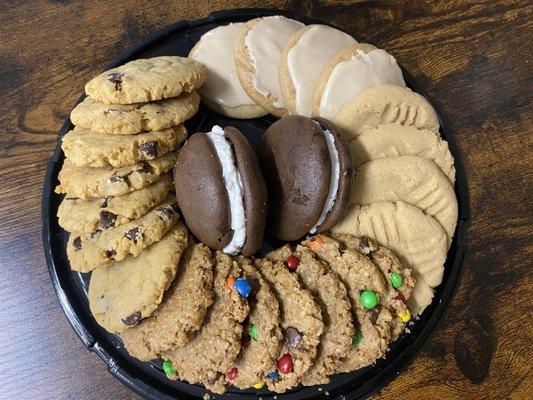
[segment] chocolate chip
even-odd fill
[[[142,233],[140,232],[139,227],[135,227],[137,228],[133,228],[125,232],[124,236],[128,239],[134,241],[132,242],[137,243],[137,240],[141,238],[142,237]]]
[[[367,315],[372,324],[375,324],[378,318],[379,314],[379,309],[378,308],[371,310],[367,311]]]
[[[122,319],[122,321],[125,325],[129,325],[129,326],[137,324],[141,317],[141,313],[142,312],[138,311],[134,313],[125,318]]]
[[[164,221],[170,221],[174,213],[174,209],[171,207],[162,207],[158,209],[160,213],[159,218],[163,220]]]
[[[113,227],[114,227],[117,217],[117,215],[107,211],[102,211],[100,214],[99,220],[99,224],[102,229],[109,229]]]
[[[116,92],[117,91],[122,90],[122,79],[124,75],[123,73],[112,73],[107,76],[107,80],[108,80],[113,83],[114,83]]]
[[[298,348],[299,345],[301,341],[302,336],[301,334],[296,328],[292,327],[288,327],[285,331],[285,345],[286,345],[290,348],[294,349]]]
[[[152,168],[149,163],[143,162],[141,162],[139,167],[136,170],[136,171],[144,173],[148,173],[152,172]]]
[[[81,236],[80,238],[79,236],[75,238],[72,243],[74,248],[76,251],[80,251],[82,249],[82,245]]]
[[[108,116],[109,115],[117,115],[121,113],[121,111],[114,109],[108,109],[104,111],[104,115]]]
[[[80,198],[77,197],[65,197],[65,200],[76,200]]]
[[[158,147],[159,143],[157,141],[153,140],[154,141],[150,141],[140,144],[139,147],[139,152],[143,155],[148,158],[153,158],[157,157],[158,153]]]
[[[213,385],[219,380],[222,375],[221,373],[216,373],[214,376],[208,379],[208,383],[211,385]]]
[[[110,184],[122,183],[126,183],[125,179],[123,177],[115,176],[117,175],[112,175],[108,180]]]
[[[104,208],[108,206],[108,202],[114,197],[112,196],[108,196],[104,198],[101,205],[99,206],[102,208]]]
[[[177,213],[179,212],[179,208],[178,203],[172,203],[171,206],[173,210]]]
[[[115,259],[113,258],[116,254],[116,251],[114,250],[107,250],[105,254],[108,259]]]

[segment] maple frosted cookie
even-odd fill
[[[433,288],[439,285],[442,280],[448,245],[446,233],[440,224],[433,218],[414,206],[401,202],[394,203],[386,202],[378,202],[365,207],[355,206],[349,208],[343,221],[331,230],[336,234],[347,233],[357,236],[366,236],[391,249],[400,259],[402,263],[410,267],[416,282],[411,297],[408,302],[412,314],[419,315],[431,303],[433,296]]]
[[[449,245],[451,244],[458,218],[458,205],[454,190],[448,179],[432,161],[418,156],[403,156],[391,158],[380,159],[368,162],[356,170],[351,190],[350,204],[367,205],[378,202],[394,202],[401,201],[416,206],[438,221],[447,233]]]
[[[155,101],[178,96],[183,92],[188,93],[201,86],[206,81],[206,71],[203,65],[191,59],[177,56],[161,56],[148,59],[139,59],[131,61],[121,66],[106,71],[89,81],[85,86],[85,91],[88,96],[101,103],[108,104],[128,104]]]
[[[324,332],[320,339],[320,343],[317,352],[317,357],[311,367],[301,379],[301,383],[306,386],[329,383],[329,376],[335,373],[350,350],[354,331],[351,307],[346,288],[336,273],[331,270],[327,264],[316,258],[312,252],[305,246],[298,246],[293,250],[288,244],[276,250],[268,253],[266,257],[272,260],[284,263],[288,270],[298,275],[303,286],[313,294],[321,307],[324,324]],[[300,332],[294,332],[295,337]]]
[[[123,105],[119,104],[106,104],[100,103],[88,96],[72,110],[70,117],[74,125],[100,133],[118,135],[134,135],[142,132],[157,131],[181,124],[193,116],[198,110],[200,97],[195,90],[189,93],[183,93],[178,97],[147,103],[139,103]]]
[[[217,251],[215,255],[214,276],[214,301],[207,313],[203,325],[196,335],[184,347],[177,347],[163,354],[167,366],[165,370],[167,377],[174,380],[178,379],[193,383],[201,383],[214,393],[223,393],[225,389],[225,374],[229,371],[241,348],[242,324],[249,312],[248,300],[250,285],[246,279],[240,278],[241,270],[239,264],[227,255]],[[241,285],[245,280],[248,285],[242,284],[249,290],[243,293]]]
[[[287,108],[281,91],[279,66],[282,51],[285,45],[293,34],[304,26],[302,23],[282,16],[270,16],[250,20],[242,27],[235,44],[235,63],[239,79],[244,89],[257,104],[278,117],[287,114]]]
[[[450,152],[447,142],[443,140],[432,131],[424,129],[419,129],[413,126],[394,124],[384,124],[375,128],[371,128],[351,142],[349,145],[355,169],[369,161],[378,159],[396,157],[408,155],[414,155],[428,159],[434,162],[447,177],[452,185],[455,183],[455,174],[454,159]]]
[[[154,245],[150,247],[138,257],[129,257],[123,261],[117,262],[93,272],[91,276],[88,293],[89,306],[92,314],[98,324],[111,333],[122,332],[134,326],[143,319],[151,315],[161,302],[164,293],[174,279],[181,255],[188,243],[188,230],[183,224],[178,224],[175,228]]]
[[[394,57],[385,51],[368,44],[357,43],[346,47],[338,52],[326,65],[321,72],[313,97],[313,113],[332,120],[345,103],[367,88],[382,84],[390,84],[406,87],[402,73]]]
[[[413,126],[419,129],[427,129],[438,135],[440,125],[435,111],[429,102],[422,96],[405,87],[388,84],[384,84],[371,87],[364,90],[344,104],[334,117],[333,122],[342,129],[347,136],[349,143],[367,130],[383,124],[395,123],[400,125]]]
[[[202,244],[194,244],[185,251],[181,257],[175,279],[165,294],[161,303],[151,316],[143,320],[138,324],[122,333],[121,337],[129,354],[143,361],[147,361],[158,358],[162,353],[172,348],[184,346],[189,340],[200,328],[208,308],[213,302],[213,269],[214,258],[208,247]]]
[[[106,230],[126,223],[143,215],[151,209],[161,203],[172,188],[172,179],[170,174],[165,174],[156,182],[145,188],[131,192],[121,196],[109,196],[104,198],[90,199],[86,200],[77,198],[65,197],[59,206],[57,214],[60,226],[64,229],[69,232],[92,233],[98,230]]]
[[[332,123],[322,118],[310,119],[302,116],[291,115],[282,118],[270,126],[264,135],[257,152],[269,194],[269,215],[266,228],[273,237],[287,241],[299,239],[307,233],[322,232],[329,229],[341,220],[348,204],[352,174],[351,160],[348,147],[342,135]]]
[[[283,49],[280,62],[280,83],[285,103],[290,113],[311,117],[313,113],[313,98],[315,89],[321,73],[326,64],[343,48],[357,42],[350,35],[331,27],[324,25],[310,25],[297,31],[289,40]]]
[[[118,196],[143,188],[158,180],[161,175],[167,172],[173,167],[177,157],[177,153],[171,152],[163,156],[153,160],[143,161],[136,164],[117,168],[111,167],[94,168],[90,167],[78,167],[72,163],[69,159],[65,159],[61,170],[58,177],[60,184],[55,188],[55,192],[61,194],[65,194],[69,197],[85,199],[97,197]]]
[[[269,112],[256,104],[244,90],[239,80],[235,66],[234,56],[236,39],[244,23],[231,23],[231,24],[215,28],[205,33],[191,50],[188,57],[202,63],[207,69],[207,81],[199,90],[203,102],[210,108],[217,112],[230,117],[243,119],[260,117],[265,115]]]
[[[67,244],[67,253],[71,268],[76,271],[83,272],[88,272],[106,265],[110,264],[114,261],[121,261],[131,254],[136,257],[147,247],[160,240],[171,228],[177,224],[180,218],[177,209],[177,204],[173,195],[168,195],[166,199],[159,205],[140,218],[110,229],[89,234],[72,233]]]
[[[277,369],[267,376],[266,384],[271,391],[281,393],[297,385],[299,381],[311,367],[317,355],[317,351],[324,328],[321,310],[311,293],[302,287],[296,275],[292,273],[280,262],[274,262],[267,259],[259,259],[255,264],[260,273],[272,288],[280,304],[281,314],[281,324],[283,335],[283,342],[276,363]]]
[[[187,138],[187,132],[183,124],[159,131],[148,132],[135,135],[108,135],[94,132],[84,128],[75,128],[67,133],[62,139],[62,149],[68,159],[78,167],[120,167],[134,164],[141,161],[151,160],[164,155],[173,150]]]
[[[278,302],[273,291],[248,258],[238,257],[237,261],[242,268],[244,277],[251,283],[251,295],[249,296],[250,312],[245,325],[245,330],[241,338],[241,351],[231,368],[225,375],[227,383],[242,389],[263,385],[269,373],[276,370],[276,359],[278,355],[282,339],[280,324],[280,310]]]

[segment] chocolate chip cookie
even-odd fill
[[[88,96],[72,110],[70,117],[73,124],[79,127],[103,134],[122,135],[133,135],[143,132],[156,131],[179,125],[193,116],[198,110],[200,97],[195,91],[184,93],[177,97],[148,103],[123,104],[106,104],[100,103]]]
[[[123,261],[95,270],[92,274],[89,286],[88,296],[91,313],[100,326],[112,333],[121,332],[132,327],[151,314],[158,306],[162,299],[165,292],[174,278],[180,257],[188,242],[188,231],[184,224],[180,223],[159,241],[147,249],[138,257],[129,257]]]
[[[186,346],[175,348],[167,352],[163,356],[172,366],[172,372],[166,374],[171,379],[178,379],[193,383],[202,383],[210,390],[216,393],[222,393],[225,389],[225,374],[230,368],[240,351],[241,345],[242,323],[248,315],[249,310],[248,303],[230,283],[238,279],[241,273],[239,265],[229,256],[217,250],[215,255],[214,280],[214,302],[208,311],[203,324],[197,335],[188,342]]]
[[[291,272],[281,262],[274,262],[267,259],[261,259],[256,262],[256,266],[263,277],[271,286],[281,307],[281,324],[283,335],[283,343],[276,362],[277,369],[267,376],[266,384],[271,391],[282,393],[297,385],[299,381],[311,367],[316,357],[321,335],[324,330],[323,318],[320,307],[314,299],[312,294],[301,286],[297,276]]]
[[[88,272],[106,265],[110,264],[114,261],[121,261],[131,254],[136,257],[147,247],[156,242],[178,222],[180,218],[177,210],[177,203],[173,195],[169,195],[162,203],[143,216],[120,226],[103,231],[99,231],[93,234],[71,234],[67,246],[67,253],[71,268],[76,271],[83,272]]]
[[[158,180],[161,175],[167,172],[173,167],[178,155],[174,151],[161,157],[151,160],[140,162],[136,164],[117,168],[109,167],[98,168],[84,167],[76,167],[69,159],[65,159],[58,178],[60,183],[55,189],[55,193],[65,194],[69,197],[74,197],[84,199],[96,197],[119,196],[145,187]]]
[[[154,183],[142,189],[131,192],[121,196],[110,196],[103,198],[86,200],[75,198],[65,197],[59,206],[57,214],[60,226],[64,229],[69,232],[92,233],[98,230],[106,230],[124,224],[145,214],[152,208],[156,206],[162,202],[172,188],[172,177],[167,173]]]
[[[294,272],[299,278],[302,285],[314,295],[321,308],[324,322],[324,332],[320,339],[317,356],[313,365],[301,379],[301,383],[306,386],[329,383],[329,376],[334,374],[350,350],[354,331],[354,327],[350,301],[346,289],[337,274],[333,272],[325,262],[318,260],[315,256],[307,247],[298,246],[294,251],[288,244],[266,255],[269,259],[284,263],[288,270]]]
[[[62,138],[62,149],[66,157],[74,164],[79,167],[120,167],[134,164],[146,160],[151,160],[164,155],[173,150],[187,138],[187,132],[183,124],[159,131],[146,132],[135,135],[108,135],[94,132],[85,128],[76,127]]]
[[[107,104],[127,104],[154,101],[177,96],[184,92],[188,93],[199,87],[206,81],[206,71],[203,65],[191,59],[177,56],[161,56],[148,59],[139,59],[131,61],[123,65],[104,72],[91,80],[85,85],[85,91],[88,96],[99,102]]]
[[[207,310],[213,301],[213,268],[214,259],[208,247],[202,244],[195,244],[188,248],[181,257],[176,276],[171,286],[165,294],[162,302],[152,315],[121,334],[124,344],[130,355],[144,361],[158,358],[164,352],[175,347],[180,347],[186,344],[194,333],[200,329]]]

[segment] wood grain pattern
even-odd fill
[[[47,158],[52,154],[59,127],[83,88],[83,83],[139,37],[177,20],[201,17],[212,11],[238,7],[279,7],[330,21],[358,37],[362,35],[376,45],[392,52],[406,69],[426,87],[456,139],[465,164],[471,199],[472,224],[469,233],[469,248],[460,287],[441,324],[412,365],[375,398],[468,399],[528,399],[533,392],[531,341],[533,337],[531,262],[533,258],[531,188],[533,166],[531,105],[533,5],[529,0],[367,1],[194,1],[44,0],[26,1],[5,0],[0,3],[0,261],[2,275],[0,282],[0,399],[128,399],[137,397],[108,374],[97,356],[86,351],[64,318],[50,283],[41,246],[40,193]]]

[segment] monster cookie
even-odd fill
[[[356,42],[350,35],[331,27],[324,25],[310,25],[297,31],[289,40],[284,47],[280,61],[280,84],[286,105],[291,113],[311,117],[313,110],[313,95],[321,72],[324,67],[337,52],[343,48]]]
[[[267,222],[267,230],[273,237],[284,240],[297,240],[307,233],[322,232],[328,230],[342,219],[348,203],[352,174],[351,160],[348,147],[341,133],[327,120],[320,118],[314,120],[300,116],[287,116],[272,124],[264,134],[257,152],[269,194],[269,214]]]
[[[263,277],[271,286],[280,304],[281,314],[281,324],[284,339],[276,363],[277,369],[267,376],[266,384],[270,390],[281,393],[297,385],[299,381],[311,367],[317,355],[317,351],[324,328],[321,310],[310,292],[301,287],[297,275],[293,274],[281,262],[275,262],[265,259],[256,261],[256,266]]]
[[[298,246],[294,252],[288,244],[266,255],[267,258],[284,263],[288,270],[297,274],[304,287],[314,295],[322,310],[324,325],[324,332],[320,339],[317,355],[313,365],[301,379],[301,383],[306,386],[329,383],[329,376],[334,374],[350,350],[354,333],[354,328],[350,301],[345,287],[337,275],[332,271],[326,263],[317,259],[307,247]]]
[[[89,97],[101,103],[108,104],[128,104],[154,101],[178,96],[183,92],[189,93],[201,86],[206,81],[206,71],[203,65],[191,59],[175,56],[161,56],[148,59],[140,59],[131,61],[123,65],[104,72],[91,80],[85,85],[85,91]]]
[[[214,301],[206,316],[203,324],[197,335],[190,340],[186,346],[175,348],[167,352],[163,356],[172,367],[165,372],[170,379],[178,379],[187,381],[191,383],[202,383],[210,390],[216,393],[222,393],[225,389],[225,374],[229,371],[241,348],[242,323],[248,315],[249,309],[246,298],[242,295],[248,296],[249,292],[241,292],[234,284],[238,281],[249,289],[249,283],[245,278],[240,278],[241,270],[237,262],[233,261],[231,257],[221,252],[217,251],[215,255],[214,282]]]
[[[351,193],[350,204],[367,205],[378,202],[394,202],[401,201],[416,206],[438,221],[447,233],[450,245],[456,227],[458,215],[458,205],[454,190],[448,179],[432,161],[418,156],[402,156],[371,161],[358,168],[355,174]]]
[[[401,322],[407,322],[410,318],[410,311],[406,304],[410,299],[414,286],[415,282],[411,275],[411,269],[404,266],[392,251],[385,247],[378,245],[365,236],[359,237],[347,234],[331,235],[345,247],[354,249],[370,258],[381,270],[383,274],[388,280],[388,290],[383,297],[382,302],[391,308],[395,315],[400,317]],[[393,329],[392,334],[392,340],[395,340],[404,329],[404,324],[397,323],[392,325]]]
[[[269,373],[276,370],[276,358],[279,354],[282,337],[280,326],[280,312],[278,302],[271,288],[248,259],[240,257],[236,260],[242,268],[244,277],[251,283],[252,291],[249,298],[250,306],[250,313],[245,325],[245,331],[241,338],[241,352],[226,375],[227,383],[239,388],[244,389],[257,385],[263,385]]]
[[[358,206],[350,207],[344,220],[331,230],[336,234],[348,233],[358,236],[368,236],[380,244],[389,248],[399,257],[402,263],[410,267],[416,282],[412,295],[408,302],[412,313],[418,316],[430,304],[433,297],[433,288],[441,284],[448,245],[447,234],[438,222],[418,208],[402,202],[392,203],[384,202],[362,207]]]
[[[258,250],[262,243],[266,218],[267,196],[265,184],[255,153],[244,136],[236,129],[232,127],[221,128],[215,125],[209,133],[200,132],[191,136],[180,152],[176,165],[174,176],[177,200],[189,229],[201,241],[211,247],[232,255],[241,253],[245,256],[250,256]]]
[[[71,234],[67,246],[67,253],[72,270],[83,272],[88,272],[92,270],[109,264],[113,261],[121,261],[129,255],[137,256],[147,247],[156,242],[179,221],[179,215],[177,211],[177,204],[173,195],[169,195],[162,203],[140,218],[119,226],[92,234]]]
[[[172,177],[167,173],[154,183],[142,189],[131,192],[121,196],[111,196],[103,198],[86,200],[74,198],[65,197],[59,206],[57,214],[60,226],[64,229],[69,232],[92,233],[98,230],[105,230],[124,224],[145,214],[152,208],[156,206],[162,202],[172,188]]]
[[[135,325],[143,319],[151,315],[161,301],[165,292],[174,278],[180,257],[188,242],[188,233],[186,228],[181,222],[159,241],[144,251],[140,256],[135,258],[131,256],[124,260],[94,271],[91,276],[88,294],[89,306],[92,314],[98,324],[111,333],[122,332]]]
[[[171,286],[165,294],[162,302],[152,315],[121,334],[124,344],[130,355],[144,361],[157,358],[164,352],[175,347],[180,347],[186,344],[193,335],[200,329],[207,310],[213,301],[213,257],[209,248],[201,244],[194,244],[186,250],[180,260],[176,276]]]
[[[119,196],[145,187],[158,180],[160,176],[170,170],[173,166],[177,158],[177,153],[171,152],[161,157],[151,160],[140,162],[133,165],[116,168],[110,167],[96,168],[75,166],[69,159],[65,159],[58,178],[60,183],[55,189],[55,193],[65,194],[69,197],[73,197],[85,199],[95,197]]]
[[[334,118],[344,104],[367,88],[382,84],[390,84],[405,87],[405,84],[402,73],[394,57],[382,49],[378,49],[371,45],[358,43],[348,46],[337,53],[328,64],[324,67],[318,80],[313,99],[313,113],[329,119]]]
[[[385,158],[397,157],[407,155],[414,155],[428,159],[434,162],[447,177],[452,184],[455,182],[455,176],[454,159],[450,152],[447,142],[443,140],[432,131],[419,129],[413,126],[394,124],[385,124],[377,127],[369,129],[350,143],[350,148],[355,169],[369,161]]]
[[[79,167],[89,166],[94,167],[120,167],[134,164],[146,160],[151,160],[164,155],[173,150],[187,138],[187,132],[183,124],[159,131],[148,132],[135,135],[109,135],[93,132],[84,128],[76,128],[65,135],[62,139],[62,149],[69,161]]]
[[[279,66],[282,50],[287,42],[293,34],[305,25],[299,22],[279,15],[253,19],[244,24],[236,40],[235,47],[235,64],[239,79],[245,91],[258,105],[266,109],[276,116],[284,116],[287,112],[286,105],[284,101],[280,85]]]
[[[440,127],[437,115],[433,108],[425,98],[407,88],[395,85],[385,84],[374,86],[364,90],[343,105],[339,112],[333,117],[333,122],[343,130],[350,142],[363,133],[368,129],[374,128],[379,125],[393,123],[401,125],[413,126],[419,129],[426,129],[432,131],[438,136]]]
[[[245,92],[238,78],[233,57],[237,36],[244,23],[233,23],[215,28],[204,34],[189,53],[189,57],[203,64],[207,71],[207,82],[199,91],[205,104],[215,111],[227,116],[235,118],[256,118],[269,114],[266,110],[256,104]]]
[[[72,110],[70,116],[72,123],[77,126],[102,134],[124,135],[133,135],[143,132],[156,131],[179,125],[193,116],[198,110],[200,98],[196,91],[184,93],[177,97],[148,103],[138,103],[125,105],[117,104],[112,105],[100,103],[91,98],[87,97]]]
[[[379,358],[384,356],[395,331],[395,324],[403,326],[403,322],[394,314],[389,305],[385,303],[388,292],[387,282],[380,269],[367,257],[356,250],[347,248],[337,241],[325,236],[321,235],[306,240],[302,243],[329,265],[331,269],[338,274],[347,288],[349,296],[355,308],[356,331],[352,343],[352,348],[338,369],[338,372],[348,372],[362,368],[373,363]]]

